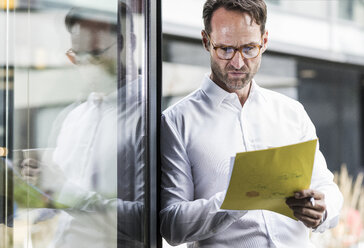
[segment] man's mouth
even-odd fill
[[[249,73],[238,71],[231,71],[227,73],[229,74],[229,75],[238,77],[239,76],[244,76],[248,74]]]

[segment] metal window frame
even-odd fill
[[[148,104],[147,109],[148,117],[148,135],[148,154],[147,179],[147,197],[146,201],[147,221],[148,229],[146,235],[148,247],[162,247],[162,240],[159,231],[159,225],[160,193],[160,169],[159,132],[161,109],[161,94],[162,72],[162,29],[161,0],[148,0],[145,14],[146,28],[146,44],[147,58],[146,62],[147,74],[147,80]]]

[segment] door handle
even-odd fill
[[[8,149],[5,147],[0,147],[0,157],[6,157],[8,153]]]

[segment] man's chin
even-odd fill
[[[231,90],[238,90],[242,89],[249,84],[249,81],[243,80],[245,81],[239,80],[228,80],[228,83],[225,85]]]

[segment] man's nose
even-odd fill
[[[239,51],[236,51],[236,52],[233,58],[231,59],[230,64],[236,69],[240,69],[245,65],[244,60],[244,58]]]

